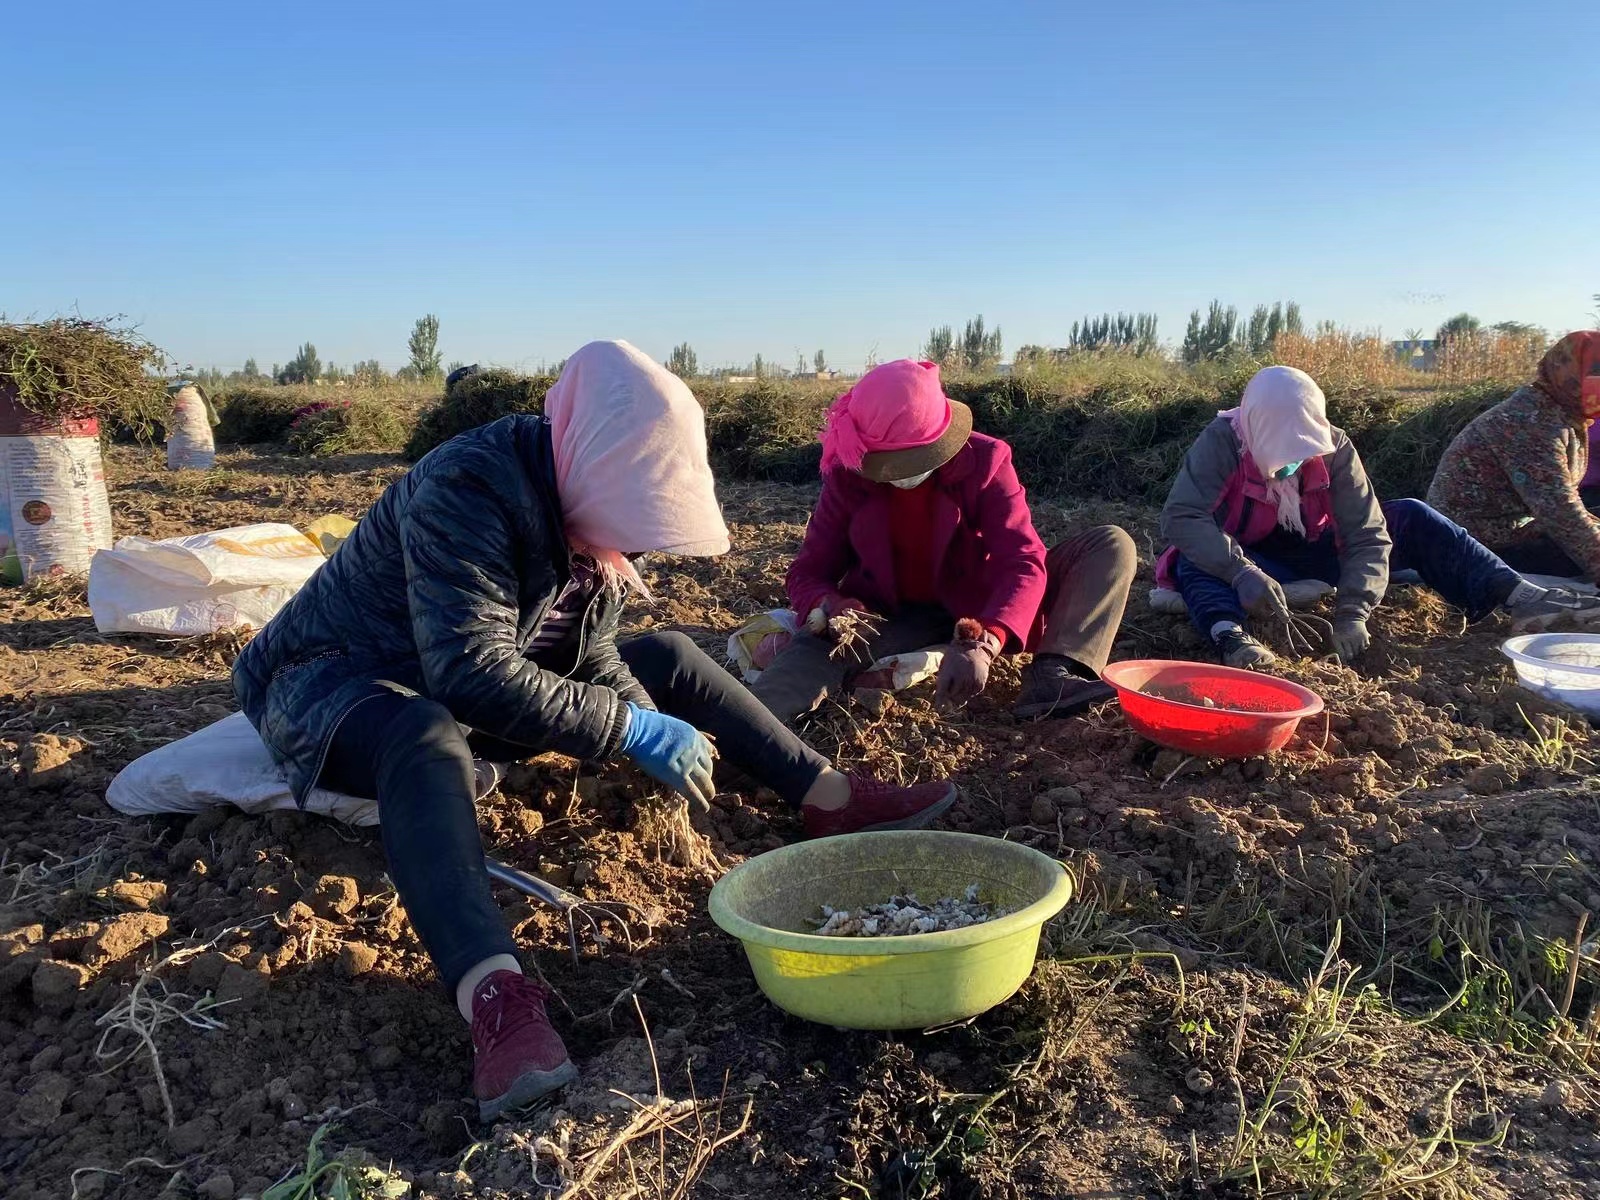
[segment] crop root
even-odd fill
[[[96,1026],[103,1031],[94,1055],[108,1064],[107,1073],[125,1064],[143,1048],[149,1058],[169,1129],[176,1125],[175,1112],[155,1036],[160,1027],[178,1020],[203,1032],[224,1029],[226,1024],[211,1014],[227,1002],[214,1000],[209,994],[198,998],[170,990],[157,976],[163,969],[180,964],[216,946],[219,942],[262,920],[227,928],[208,941],[175,950],[146,967],[125,997],[97,1019]],[[118,1032],[131,1033],[136,1041],[130,1046],[115,1049],[110,1043]]]
[[[873,640],[879,633],[882,619],[878,615],[856,609],[848,609],[828,619],[828,630],[834,644],[829,653],[830,659],[845,659],[865,663]]]
[[[675,793],[652,791],[636,799],[633,810],[633,831],[641,840],[655,849],[658,861],[681,867],[712,879],[718,877],[724,868],[706,836],[695,829],[691,823],[687,800]]]

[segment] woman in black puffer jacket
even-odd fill
[[[617,645],[618,620],[627,588],[644,589],[630,558],[644,552],[719,555],[729,548],[707,461],[703,412],[682,381],[624,342],[596,342],[575,353],[546,399],[546,417],[507,417],[450,440],[389,487],[332,558],[240,655],[234,670],[235,693],[302,800],[314,785],[378,800],[389,871],[413,925],[474,1032],[474,1089],[485,1119],[561,1087],[577,1074],[545,1014],[543,988],[522,976],[512,940],[492,899],[476,822],[474,756],[501,763],[552,751],[591,761],[624,757],[703,808],[712,797],[710,733],[724,758],[801,808],[808,836],[926,824],[953,803],[955,789],[945,782],[902,788],[842,775],[780,725],[746,690],[680,634],[652,634]]]

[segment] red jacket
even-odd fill
[[[924,485],[936,488],[927,540],[932,556],[937,601],[956,618],[976,618],[982,625],[1007,630],[1007,650],[1023,649],[1038,635],[1038,613],[1046,588],[1045,549],[1032,523],[1024,491],[1013,468],[1010,448],[1003,441],[975,432],[962,450]],[[791,604],[802,618],[830,594],[859,599],[872,610],[891,614],[899,608],[890,527],[890,485],[873,482],[848,469],[837,468],[825,474],[822,491],[786,580]]]

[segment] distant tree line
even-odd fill
[[[699,374],[697,354],[689,343],[683,342],[673,348],[666,364],[668,370],[683,378],[692,378]]]
[[[1015,361],[1019,363],[1034,363],[1051,360],[1061,361],[1076,355],[1112,352],[1142,356],[1159,354],[1161,349],[1158,336],[1158,319],[1155,313],[1120,313],[1089,316],[1073,323],[1064,347],[1050,349],[1037,345],[1024,345],[1016,350]]]
[[[1303,333],[1303,322],[1299,305],[1293,301],[1276,303],[1271,306],[1257,305],[1247,322],[1240,323],[1237,310],[1233,305],[1224,306],[1220,300],[1213,300],[1203,319],[1199,310],[1192,310],[1181,349],[1182,360],[1188,364],[1222,359],[1236,353],[1259,356],[1270,352],[1278,337],[1285,334],[1297,335]]]
[[[1500,321],[1487,326],[1477,317],[1465,311],[1451,317],[1440,325],[1435,334],[1435,340],[1442,345],[1454,341],[1473,338],[1486,333],[1494,336],[1543,338],[1547,336],[1545,330],[1530,323],[1512,320]]]
[[[933,328],[922,350],[922,358],[945,366],[975,371],[992,368],[1000,362],[1003,351],[1002,333],[999,326],[987,328],[984,316],[980,314],[968,320],[959,337],[950,325]]]
[[[313,342],[304,342],[289,361],[263,372],[252,355],[239,370],[226,373],[215,367],[195,371],[194,378],[208,387],[271,382],[282,384],[352,383],[358,386],[375,386],[391,380],[432,381],[444,379],[438,315],[427,314],[415,321],[407,342],[408,363],[390,375],[376,359],[360,360],[347,369],[322,361]],[[1206,310],[1192,310],[1178,355],[1186,365],[1219,360],[1238,354],[1259,357],[1270,353],[1279,336],[1304,333],[1300,306],[1291,300],[1257,305],[1244,321],[1235,307],[1214,299]],[[1164,353],[1158,335],[1157,315],[1149,312],[1108,312],[1074,321],[1062,347],[1051,349],[1032,344],[1019,347],[1014,357],[1019,364],[1065,359],[1075,355],[1115,352],[1150,357]],[[950,368],[981,372],[999,365],[1003,352],[1002,331],[979,314],[966,322],[959,332],[951,324],[932,328],[920,351],[922,357]],[[757,354],[749,364],[702,370],[693,346],[686,341],[674,346],[664,365],[680,378],[745,376],[761,379],[789,377],[792,372]],[[1529,323],[1509,320],[1488,325],[1465,311],[1440,324],[1434,338],[1441,345],[1486,334],[1544,339],[1546,331]],[[818,348],[809,359],[797,350],[793,376],[822,375],[829,369],[826,352]],[[1407,341],[1423,341],[1423,331],[1406,330]],[[539,369],[558,373],[565,362]],[[1331,323],[1324,322],[1317,331],[1333,331]],[[876,366],[876,348],[866,366]],[[1600,306],[1600,292],[1592,298]],[[1600,327],[1600,311],[1593,318]]]
[[[358,386],[375,386],[392,380],[411,381],[434,381],[443,379],[444,373],[439,345],[440,320],[436,315],[428,314],[415,322],[408,340],[408,364],[390,375],[377,359],[360,360],[346,370],[333,363],[324,364],[312,342],[304,342],[286,364],[273,364],[270,372],[263,373],[254,357],[247,358],[241,370],[226,373],[215,367],[195,371],[195,380],[210,388],[271,382],[282,385],[330,383],[352,383]]]
[[[689,342],[683,342],[673,347],[664,365],[671,372],[683,378],[704,377],[708,378],[751,377],[758,379],[801,378],[824,375],[829,370],[826,350],[817,349],[808,360],[804,353],[797,350],[795,366],[792,370],[776,365],[758,353],[750,363],[701,370],[696,351]]]

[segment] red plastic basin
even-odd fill
[[[1319,696],[1298,684],[1259,673],[1217,665],[1171,660],[1132,660],[1109,665],[1102,676],[1116,691],[1129,726],[1158,744],[1189,754],[1217,758],[1250,758],[1283,748],[1291,739],[1300,721],[1323,712],[1324,702]]]

